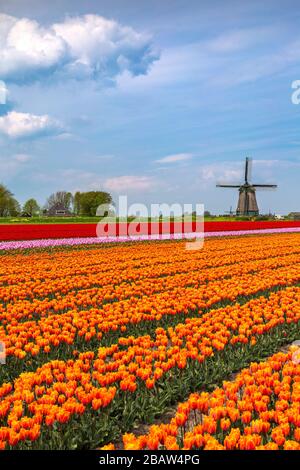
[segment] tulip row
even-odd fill
[[[139,450],[143,449],[192,450],[300,450],[300,348],[296,346],[287,353],[277,353],[264,362],[251,364],[249,368],[242,370],[232,382],[224,382],[222,387],[216,389],[210,393],[204,392],[191,394],[187,401],[179,404],[175,415],[168,424],[155,425],[151,426],[147,434],[137,436],[127,433],[123,436],[123,448],[127,450]],[[114,443],[103,447],[103,449],[115,449]]]
[[[69,282],[65,280],[65,289],[59,288],[53,295],[45,297],[41,290],[39,297],[22,299],[18,298],[0,307],[0,319],[5,329],[5,324],[15,324],[15,320],[19,321],[36,320],[54,313],[62,313],[69,309],[77,309],[81,310],[85,308],[98,307],[106,303],[124,300],[133,297],[140,297],[146,294],[148,297],[156,293],[171,291],[179,287],[198,287],[212,281],[227,279],[259,271],[269,272],[279,267],[297,265],[300,259],[300,251],[287,254],[286,249],[278,253],[276,257],[270,257],[270,253],[259,254],[260,258],[254,258],[249,261],[245,260],[238,262],[220,265],[199,270],[201,263],[173,266],[163,266],[161,270],[157,269],[155,275],[148,275],[141,269],[135,273],[136,279],[133,279],[133,275],[128,275],[117,284],[113,284],[113,278],[109,280],[107,274],[104,286],[99,279],[98,273],[77,277],[70,278]],[[69,283],[73,290],[65,291]],[[32,288],[31,296],[37,290]]]
[[[299,221],[285,221],[281,223],[275,222],[257,222],[229,222],[225,223],[219,222],[211,222],[215,226],[208,227],[209,222],[204,225],[204,232],[200,232],[194,227],[192,233],[190,225],[183,229],[178,227],[178,231],[174,233],[170,232],[168,224],[160,235],[154,229],[154,233],[149,233],[146,227],[146,233],[138,235],[109,235],[101,237],[96,237],[96,226],[88,230],[89,236],[79,236],[78,231],[78,223],[73,231],[77,236],[70,238],[72,231],[68,230],[61,230],[61,224],[59,232],[54,235],[48,232],[49,226],[43,226],[44,230],[39,234],[35,231],[30,231],[24,236],[24,226],[15,226],[18,230],[12,235],[12,224],[4,233],[0,224],[0,234],[1,240],[17,240],[15,241],[0,241],[0,251],[5,250],[20,250],[36,248],[44,248],[64,246],[92,245],[135,242],[154,240],[173,240],[192,239],[196,237],[222,237],[250,235],[269,233],[293,233],[300,232]],[[70,224],[64,224],[65,229]],[[84,224],[85,229],[90,224]],[[25,226],[26,230],[31,227]]]
[[[23,448],[47,446],[51,448],[69,448],[70,444],[80,448],[86,440],[90,444],[96,438],[104,441],[111,437],[117,425],[120,429],[129,428],[137,417],[149,419],[149,414],[163,410],[167,403],[179,398],[188,391],[218,381],[244,362],[274,350],[284,342],[298,337],[300,332],[300,288],[292,287],[270,295],[268,299],[261,297],[242,305],[237,304],[212,311],[198,318],[190,318],[172,328],[157,328],[155,336],[125,337],[109,347],[101,347],[96,355],[93,351],[74,354],[79,357],[66,361],[53,361],[45,364],[34,372],[21,374],[13,383],[5,383],[0,388],[0,439],[2,448],[17,446]]]
[[[192,271],[231,265],[245,261],[258,260],[300,253],[299,238],[294,235],[283,235],[279,237],[268,237],[250,238],[251,247],[241,238],[230,240],[215,240],[205,244],[204,249],[192,253],[184,249],[184,244],[165,243],[146,245],[135,245],[118,247],[107,249],[93,249],[82,252],[75,251],[58,253],[51,255],[43,253],[34,253],[28,256],[20,255],[8,255],[2,259],[3,268],[0,267],[0,300],[6,307],[9,302],[27,299],[44,298],[58,293],[64,295],[68,292],[84,289],[94,286],[105,286],[118,285],[123,282],[139,281],[145,279],[169,276],[178,273],[188,273]]]

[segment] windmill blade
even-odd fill
[[[254,184],[251,186],[255,187],[262,188],[275,188],[278,186],[275,184]]]
[[[242,186],[240,185],[233,185],[221,184],[217,184],[216,187],[231,188],[239,188]]]
[[[245,170],[245,182],[247,185],[248,181],[248,173],[249,163],[249,159],[250,158],[246,157]]]

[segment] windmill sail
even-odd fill
[[[245,184],[248,184],[248,177],[249,163],[249,159],[250,158],[246,157],[245,168]]]

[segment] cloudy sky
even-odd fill
[[[128,194],[130,202],[204,203],[207,210],[219,213],[236,207],[237,194],[232,190],[215,189],[216,182],[238,183],[242,178],[244,156],[253,157],[253,182],[279,183],[277,191],[259,192],[258,199],[262,213],[270,210],[277,213],[300,210],[300,105],[292,104],[292,83],[300,78],[300,12],[296,1],[166,0],[50,0],[0,0],[0,138],[0,181],[7,185],[21,202],[33,196],[42,204],[50,193],[57,190],[87,190],[102,189],[111,191],[116,201],[118,194]]]

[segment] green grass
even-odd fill
[[[44,216],[42,217],[23,218],[21,217],[0,217],[0,224],[59,224],[82,223],[98,223],[100,219],[99,217],[76,216],[68,217],[50,217]],[[205,217],[205,221],[209,222],[214,221],[214,222],[235,221],[254,220],[250,218],[242,217],[233,217],[219,216],[217,217]],[[147,222],[147,218],[141,218],[137,219],[143,222]],[[183,219],[180,217],[175,217],[174,221],[180,221]],[[118,222],[124,222],[126,218],[120,218]],[[255,220],[262,220],[258,216]],[[157,217],[156,219],[152,219],[156,222],[158,221]],[[170,219],[162,219],[163,221],[167,221]],[[268,219],[263,220],[273,220],[272,218]]]
[[[30,218],[14,217],[0,217],[0,224],[53,224],[60,223],[64,224],[73,223],[96,223],[99,221],[99,217],[48,217],[34,217]]]

